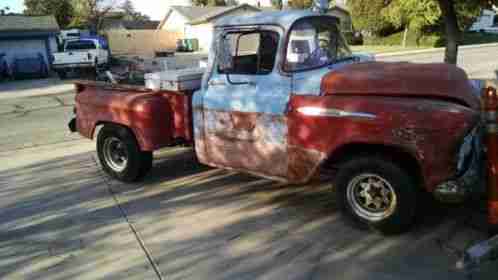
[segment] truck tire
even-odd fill
[[[406,231],[414,222],[418,192],[412,177],[390,160],[377,157],[359,157],[346,162],[340,167],[334,182],[336,189],[336,194],[337,204],[344,214],[350,218],[357,224],[366,225],[375,229],[385,234],[397,234]]]
[[[145,176],[152,166],[152,152],[141,151],[136,139],[131,131],[124,127],[113,125],[105,125],[100,131],[97,138],[97,149],[99,160],[103,169],[106,173],[120,181],[127,182],[134,182],[140,180]]]

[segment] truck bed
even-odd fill
[[[79,133],[88,138],[93,139],[96,126],[106,123],[113,123],[125,126],[132,130],[136,136],[140,146],[145,151],[151,151],[179,143],[191,144],[193,139],[192,120],[192,91],[162,91],[154,92],[141,86],[123,85],[116,85],[102,82],[84,81],[77,81],[75,84],[77,93],[76,104],[77,115],[76,126]]]

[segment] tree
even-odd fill
[[[494,5],[498,4],[498,0],[437,0],[441,10],[445,24],[446,41],[445,60],[446,63],[456,64],[458,55],[458,47],[460,39],[460,28],[458,12],[469,11],[473,6],[476,11],[479,7],[484,8],[490,8],[494,3]]]
[[[283,4],[282,0],[271,0],[271,5],[272,3],[273,8],[280,10],[283,8]]]
[[[74,16],[74,11],[73,6],[70,0],[24,0],[24,4],[26,8],[23,14],[30,15],[34,15],[38,16],[43,15],[54,15],[60,27],[63,28],[67,27],[72,20]]]
[[[313,0],[289,0],[288,4],[289,6],[290,7],[296,9],[307,9],[311,7],[313,3]]]
[[[73,4],[75,7],[76,15],[74,19],[71,24],[73,26],[81,26],[85,25],[91,29],[94,32],[98,33],[102,26],[104,19],[108,16],[111,11],[115,10],[118,5],[116,0],[74,0]],[[38,0],[31,0],[34,1],[40,1]]]
[[[224,0],[192,0],[192,4],[196,6],[226,6],[226,1]]]
[[[382,31],[392,26],[388,20],[381,16],[382,10],[386,8],[391,1],[381,0],[349,0],[347,3],[351,12],[353,23],[356,29],[366,31],[371,34],[378,35],[382,33]]]
[[[0,8],[0,15],[6,15],[7,13],[10,9],[10,7],[8,6],[4,6],[6,7]]]
[[[142,21],[151,19],[148,16],[141,13],[137,11],[136,10],[131,0],[125,0],[121,6],[120,8],[122,11],[123,15],[123,19],[127,20]]]
[[[409,30],[416,32],[417,36],[417,40],[421,35],[421,31],[424,27],[435,24],[439,19],[441,15],[441,12],[439,8],[438,3],[432,0],[392,0],[392,2],[386,7],[382,9],[382,16],[396,28],[404,28],[405,31],[403,39],[403,46],[406,46],[406,39]]]

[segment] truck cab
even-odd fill
[[[339,29],[339,22],[337,18],[305,11],[287,12],[276,13],[261,13],[255,16],[232,18],[218,23],[215,29],[216,40],[212,47],[202,89],[194,95],[194,127],[196,138],[196,150],[201,161],[211,165],[241,169],[270,177],[295,181],[306,181],[310,174],[304,170],[290,172],[288,163],[294,162],[292,151],[296,148],[289,140],[289,115],[291,97],[297,95],[319,95],[321,78],[333,69],[349,63],[365,60],[365,58],[353,56]],[[313,153],[302,156],[311,157],[321,157]],[[248,155],[243,157],[235,156],[243,154]]]

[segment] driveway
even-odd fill
[[[0,115],[0,237],[0,279],[377,279],[466,279],[462,273],[454,269],[455,263],[464,248],[485,237],[476,227],[479,220],[466,208],[445,208],[424,202],[420,219],[412,232],[401,236],[384,237],[373,232],[353,227],[337,213],[332,185],[327,181],[295,186],[282,184],[238,173],[213,169],[198,164],[191,149],[166,149],[155,154],[155,167],[143,183],[123,184],[110,179],[100,169],[94,152],[95,143],[67,133],[66,123],[71,116],[73,93],[64,92],[47,96],[46,92],[55,94],[59,84],[40,88],[40,92],[33,88],[30,97],[12,97],[0,100],[3,111]],[[498,268],[494,262],[475,275],[477,279],[496,279]],[[479,60],[469,66],[479,68]]]
[[[465,279],[462,273],[453,268],[462,249],[485,237],[481,232],[473,229],[472,216],[463,209],[438,209],[434,212],[426,211],[412,232],[403,236],[387,237],[353,227],[339,215],[334,204],[334,191],[327,182],[296,186],[285,185],[238,173],[208,168],[197,163],[190,149],[163,150],[155,155],[155,167],[144,183],[136,184],[124,184],[112,180],[102,173],[96,160],[93,143],[84,139],[75,142],[49,145],[0,154],[0,161],[19,161],[18,165],[0,169],[0,209],[0,278],[5,279],[336,279]],[[494,264],[485,268],[478,279],[496,279],[497,268]]]

